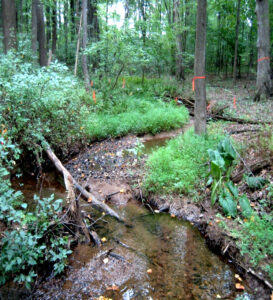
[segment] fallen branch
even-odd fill
[[[236,174],[231,177],[232,181],[235,183],[236,183],[240,182],[245,172],[247,172],[249,169],[253,174],[258,172],[264,168],[270,166],[270,162],[267,160],[261,160],[263,161],[259,161],[249,166],[247,167],[249,168],[244,167],[243,170],[240,171]]]
[[[62,173],[64,177],[66,187],[67,187],[69,195],[73,192],[71,188],[68,187],[72,185],[75,186],[77,190],[81,193],[81,196],[90,202],[91,206],[101,211],[103,211],[113,217],[120,221],[124,221],[117,213],[106,204],[101,201],[100,201],[91,193],[85,190],[72,176],[69,171],[65,168],[49,146],[46,150],[46,152],[49,158],[54,164],[58,171]]]

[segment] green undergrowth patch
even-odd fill
[[[93,108],[93,112],[90,112],[83,126],[86,134],[91,140],[102,139],[110,136],[112,137],[123,136],[129,133],[141,134],[148,132],[154,134],[161,131],[174,129],[178,128],[187,123],[189,116],[187,109],[184,107],[179,107],[174,104],[169,104],[157,99],[141,97],[137,98],[132,96],[128,96],[115,101],[99,104]]]
[[[271,213],[269,214],[265,214],[261,216],[255,215],[241,223],[237,229],[230,229],[232,235],[236,240],[237,245],[239,248],[242,255],[246,255],[250,258],[250,263],[255,267],[260,266],[269,276],[273,282],[273,214]]]
[[[200,188],[200,183],[204,181],[208,171],[208,167],[207,163],[209,158],[207,150],[211,148],[215,148],[224,135],[221,129],[217,126],[211,125],[208,130],[208,135],[200,136],[194,134],[193,129],[188,130],[186,133],[174,139],[170,140],[166,146],[154,151],[148,159],[147,164],[147,175],[145,179],[144,185],[147,191],[155,193],[161,193],[165,194],[173,192],[177,193],[194,194],[194,188],[198,185]]]

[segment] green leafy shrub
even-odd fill
[[[82,118],[83,104],[78,95],[83,89],[77,79],[69,73],[65,66],[57,62],[53,63],[50,67],[44,68],[37,67],[30,63],[23,61],[21,57],[10,52],[9,54],[0,56],[0,108],[1,122],[7,129],[11,137],[22,147],[27,148],[32,151],[39,148],[38,145],[42,137],[46,138],[53,146],[65,149],[75,141],[81,137],[81,122]]]
[[[186,133],[176,138],[169,141],[165,147],[160,148],[152,153],[147,162],[147,166],[148,170],[144,185],[147,190],[156,193],[167,193],[171,192],[186,193],[190,193],[206,176],[206,163],[208,160],[208,155],[207,150],[212,147],[215,147],[223,136],[219,131],[213,132],[207,136],[199,136],[194,134],[193,130],[188,130]]]
[[[53,194],[50,198],[39,199],[36,195],[34,199],[37,204],[34,212],[26,212],[27,204],[22,202],[22,195],[20,191],[15,191],[11,188],[11,184],[9,178],[9,172],[14,165],[14,159],[18,159],[19,155],[19,151],[16,145],[12,144],[10,139],[5,129],[0,137],[0,221],[8,228],[1,234],[2,238],[0,241],[0,284],[3,284],[7,280],[14,277],[17,282],[24,283],[29,288],[30,284],[37,275],[36,268],[38,264],[42,264],[48,262],[52,264],[55,274],[58,274],[64,270],[66,258],[71,251],[66,249],[67,239],[58,233],[58,225],[54,229],[49,230],[52,223],[59,224],[59,215],[62,209],[62,200],[54,200]]]

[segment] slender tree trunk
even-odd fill
[[[87,0],[82,0],[82,9],[83,27],[82,48],[83,53],[82,56],[82,64],[83,72],[84,76],[85,86],[86,91],[90,91],[90,80],[88,70],[87,61],[87,57],[85,53],[84,52],[86,48],[87,42]]]
[[[2,0],[2,12],[3,32],[4,39],[3,40],[4,48],[4,52],[7,53],[10,49],[14,48],[15,49],[17,48],[16,29],[16,9],[15,0]]]
[[[35,0],[37,4],[36,8],[37,16],[37,35],[39,46],[39,60],[40,66],[47,66],[47,60],[46,41],[45,26],[44,17],[43,6],[40,0]]]
[[[31,42],[33,55],[36,56],[37,52],[37,0],[32,0],[32,33],[32,38]]]
[[[196,35],[195,52],[194,75],[193,83],[195,87],[195,110],[194,108],[195,118],[194,125],[195,129],[195,133],[202,134],[206,132],[206,96],[205,73],[205,69],[206,37],[206,12],[207,0],[198,0],[197,13],[197,22]]]
[[[57,11],[56,2],[54,2],[52,9],[52,21],[51,19],[52,25],[52,55],[55,55],[56,51],[57,39]]]
[[[180,0],[175,0],[174,5],[174,13],[173,15],[175,28],[176,34],[176,73],[175,71],[177,80],[183,80],[185,79],[184,74],[183,62],[182,57],[183,57],[182,40],[183,36],[182,35],[182,24],[180,14]]]
[[[241,0],[238,0],[237,5],[237,10],[236,27],[235,43],[234,56],[233,73],[233,83],[235,86],[236,82],[237,72],[238,52],[238,39],[239,33],[240,15],[240,6]]]
[[[52,7],[48,6],[46,8],[46,37],[47,51],[49,51],[50,44],[51,38],[51,8]]]
[[[68,14],[68,5],[67,1],[65,1],[64,6],[64,14],[63,12],[64,20],[64,30],[65,46],[65,60],[67,63],[68,57],[68,33],[69,29]]]
[[[253,58],[254,52],[252,43],[253,37],[252,39],[253,33],[253,24],[250,29],[249,38],[249,60],[247,70],[247,79],[249,78],[250,70],[253,64]]]
[[[270,75],[270,43],[269,20],[269,7],[268,0],[256,0],[256,8],[258,28],[258,38],[257,42],[258,54],[258,59],[257,82],[257,92],[254,99],[255,101],[259,101],[261,96],[263,95],[267,98],[269,98],[272,92],[272,83]]]

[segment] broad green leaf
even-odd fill
[[[221,193],[221,194],[219,197],[219,202],[224,211],[225,214],[232,217],[236,217],[237,215],[237,205],[236,201],[232,198],[230,194]]]
[[[232,183],[234,182],[228,181],[225,185],[228,190],[231,194],[233,196],[236,198],[238,197],[238,191],[237,187]]]
[[[239,199],[239,203],[242,210],[243,217],[244,216],[248,218],[252,215],[252,210],[249,200],[246,195],[242,195]]]
[[[222,156],[231,160],[234,160],[236,157],[236,153],[233,146],[232,145],[229,138],[227,136],[224,140],[219,143],[218,148],[218,149]]]

